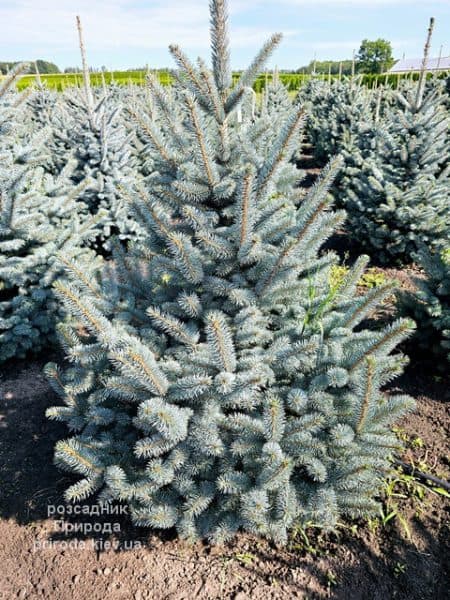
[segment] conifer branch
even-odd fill
[[[162,311],[154,307],[148,307],[146,311],[156,326],[177,339],[187,346],[195,346],[198,340],[198,334],[194,335],[187,330],[183,323],[174,318],[164,314]]]
[[[225,0],[210,0],[211,38],[211,43],[212,61],[214,77],[219,92],[224,100],[227,89],[231,87],[232,79],[230,64],[230,58],[228,34],[228,20],[227,9]]]
[[[347,312],[349,313],[343,317],[343,327],[353,327],[364,318],[372,307],[377,306],[387,297],[392,293],[396,286],[395,282],[390,282],[376,287],[363,297],[356,309],[352,308]]]
[[[140,185],[136,189],[139,198],[151,217],[153,228],[163,239],[172,241],[172,235],[168,227],[158,215],[150,200]],[[118,184],[119,189],[127,196],[129,204],[133,206],[135,211],[139,209],[134,202],[133,204],[133,198],[123,185]],[[146,217],[143,214],[143,220],[147,221]]]
[[[275,171],[282,161],[289,157],[286,156],[286,150],[292,142],[294,137],[299,131],[303,124],[305,114],[303,108],[299,108],[294,115],[290,118],[281,134],[274,144],[275,150],[272,154],[267,164],[264,165],[258,183],[258,193],[263,195],[263,192],[272,178]]]
[[[367,356],[369,352],[373,355],[381,349],[387,346],[395,340],[402,340],[412,333],[414,329],[414,324],[411,320],[403,319],[389,328],[380,338],[379,340],[371,344],[368,350],[353,362],[349,368],[349,372],[351,373],[357,369]]]
[[[187,237],[182,234],[168,233],[169,243],[169,249],[171,249],[173,255],[180,260],[185,269],[186,275],[189,281],[196,283],[200,282],[203,278],[203,272],[202,265],[199,253],[193,246]]]
[[[164,123],[171,135],[172,141],[177,145],[180,150],[184,149],[185,145],[183,137],[183,133],[177,119],[169,105],[169,98],[167,92],[154,76],[148,74],[146,78],[149,90],[150,90],[152,99],[157,106],[163,118]]]
[[[131,114],[142,130],[149,138],[151,142],[160,154],[163,159],[168,163],[172,165],[176,165],[174,159],[170,157],[168,153],[164,147],[162,141],[158,139],[157,135],[153,130],[151,126],[145,122],[143,118],[140,117],[136,111],[129,107],[127,111]]]
[[[73,273],[93,295],[99,299],[103,299],[100,293],[92,284],[91,281],[88,277],[87,273],[82,270],[73,259],[67,258],[64,254],[60,253],[58,256],[58,261],[64,265],[68,271]]]
[[[210,100],[208,104],[214,111],[217,120],[219,124],[223,124],[225,118],[225,114],[223,106],[223,102],[220,97],[215,83],[212,78],[210,73],[205,64],[201,59],[198,59],[201,77],[208,92],[207,98]]]
[[[112,352],[111,356],[116,362],[121,364],[125,368],[131,369],[131,373],[136,369],[144,374],[149,380],[157,393],[162,396],[167,392],[168,384],[165,378],[156,366],[156,362],[152,369],[138,352],[130,347],[127,347],[123,352]]]
[[[235,108],[241,97],[246,87],[252,87],[254,81],[263,68],[267,60],[281,41],[283,35],[278,33],[271,36],[267,42],[263,46],[252,63],[241,76],[236,85],[228,97],[225,104],[225,112],[228,114]]]
[[[262,482],[262,487],[266,489],[270,489],[270,484],[273,482],[278,480],[284,473],[289,473],[291,465],[291,461],[287,458],[284,458],[277,467],[276,469],[271,472],[267,478],[261,477],[260,475],[261,484]]]
[[[75,308],[77,313],[81,316],[90,329],[92,333],[99,335],[103,337],[105,331],[109,329],[109,323],[98,311],[91,309],[91,310],[85,305],[71,288],[60,281],[56,281],[54,284],[55,291],[64,298]]]
[[[335,293],[345,296],[347,294],[353,294],[368,264],[370,259],[367,255],[363,255],[357,258],[355,263],[342,280],[339,284],[338,288]]]
[[[201,154],[202,160],[206,173],[210,187],[214,187],[216,181],[214,176],[210,158],[207,150],[202,128],[197,108],[194,100],[188,93],[186,96],[186,103],[190,113],[194,131]]]
[[[73,443],[61,441],[57,443],[56,450],[56,461],[59,462],[60,460],[65,463],[72,463],[76,465],[81,465],[87,473],[94,473],[101,474],[104,470],[97,467],[90,461],[84,457],[73,447]]]
[[[367,365],[367,372],[365,384],[365,391],[363,400],[361,408],[355,430],[357,434],[360,434],[365,424],[369,409],[372,395],[372,390],[374,373],[375,369],[375,361],[373,357],[369,355],[365,357]]]
[[[162,188],[155,189],[156,194],[163,199],[168,198],[169,202],[173,202],[177,207],[183,207],[183,208],[187,206],[185,201],[175,194],[172,190],[167,187]],[[197,207],[201,210],[202,210],[202,207]]]
[[[233,248],[227,241],[220,238],[216,235],[210,233],[206,231],[207,232],[196,232],[195,238],[203,248],[204,248],[213,256],[217,258],[222,258],[224,259],[231,258],[233,254]]]
[[[310,228],[321,215],[326,206],[330,204],[331,199],[326,196],[326,192],[334,177],[335,171],[338,167],[341,161],[337,160],[330,164],[328,171],[322,178],[311,193],[322,199],[316,205],[304,224],[300,228],[296,236],[291,239],[279,255],[275,263],[270,271],[257,286],[258,295],[261,297],[269,287],[284,263],[291,253],[295,250],[305,237]]]
[[[22,91],[20,95],[14,103],[14,108],[18,108],[23,104],[32,96],[33,92],[33,88],[31,86]],[[0,96],[1,98],[1,94],[0,92]]]
[[[223,317],[219,312],[215,311],[209,313],[206,317],[206,332],[209,343],[215,354],[218,360],[218,365],[223,370],[229,372],[234,372],[236,365],[236,358],[234,352],[233,343],[231,333]]]
[[[193,65],[178,45],[170,45],[169,49],[171,53],[182,72],[186,75],[192,86],[194,91],[200,96],[204,96],[204,88],[202,82],[199,78]]]

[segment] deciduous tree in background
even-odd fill
[[[385,39],[379,38],[379,39],[372,41],[365,39],[362,42],[356,58],[359,72],[362,73],[370,73],[374,74],[381,73],[387,70],[393,65],[394,61],[391,43]]]

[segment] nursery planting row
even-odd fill
[[[211,1],[212,71],[201,61],[194,65],[177,45],[170,48],[178,70],[161,78],[149,73],[144,87],[111,84],[108,74],[87,76],[60,94],[45,84],[25,90],[20,66],[2,81],[0,104],[0,362],[12,361],[51,351],[58,358],[44,370],[60,401],[46,411],[48,418],[66,423],[69,435],[55,446],[55,464],[76,477],[65,493],[67,502],[89,499],[126,504],[135,526],[176,530],[181,538],[225,542],[242,530],[284,543],[298,522],[312,522],[324,530],[333,530],[340,521],[378,514],[380,492],[400,444],[392,428],[401,416],[414,409],[414,399],[403,394],[386,394],[384,386],[404,371],[410,356],[430,357],[435,374],[448,370],[450,339],[449,96],[446,80],[425,75],[372,86],[362,79],[309,79],[300,87],[302,75],[260,75],[281,36],[272,36],[246,71],[233,76],[229,62],[226,10],[222,0]],[[365,286],[368,264],[400,267],[414,263],[422,270],[413,291],[401,292],[388,280]],[[335,233],[344,230],[357,251],[343,267],[342,258],[326,244]],[[307,152],[321,170],[309,186],[303,164]],[[391,320],[376,319],[377,309],[389,300],[395,306]],[[301,87],[294,101],[288,93]],[[263,92],[257,101],[253,89]]]

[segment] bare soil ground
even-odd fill
[[[395,488],[404,498],[391,497],[398,505],[399,515],[383,526],[379,521],[344,525],[336,535],[320,536],[312,529],[296,534],[287,548],[279,549],[264,541],[243,534],[232,544],[220,547],[198,544],[193,546],[178,540],[172,532],[159,534],[134,529],[125,516],[77,517],[76,522],[113,522],[122,529],[110,538],[113,548],[104,549],[101,534],[63,533],[57,522],[58,517],[47,517],[48,506],[63,504],[62,492],[71,480],[52,466],[53,443],[67,435],[66,428],[45,419],[44,410],[56,400],[42,373],[42,362],[15,363],[4,368],[0,384],[0,598],[68,600],[171,599],[197,598],[206,599],[224,598],[264,600],[271,598],[408,599],[448,599],[449,565],[449,512],[445,497],[429,491],[420,499],[417,493],[421,486],[415,486],[408,492],[402,482]],[[395,391],[403,390],[417,398],[417,411],[405,418],[399,426],[399,434],[408,442],[404,458],[448,480],[450,475],[448,436],[450,427],[447,385],[414,369],[395,384]],[[409,536],[401,519],[408,525]]]

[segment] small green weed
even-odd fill
[[[234,557],[237,561],[246,566],[250,566],[256,559],[256,556],[250,553],[239,553],[234,555]]]
[[[386,277],[385,273],[374,267],[367,269],[358,282],[358,286],[369,289],[383,285],[386,281]],[[331,288],[334,289],[338,288],[349,271],[349,267],[342,265],[334,265],[331,270],[330,274],[329,283]]]

